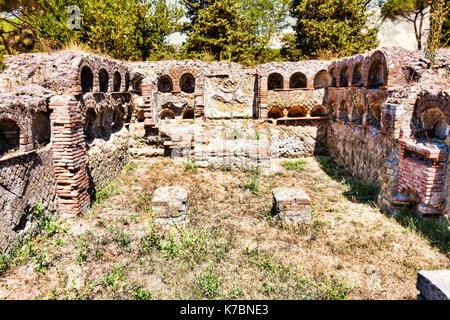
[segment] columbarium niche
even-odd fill
[[[322,70],[317,73],[314,78],[314,89],[318,89],[327,88],[331,86],[332,86],[333,79],[331,75],[325,70]]]
[[[114,74],[113,88],[114,92],[120,92],[121,86],[121,75],[117,70]]]
[[[108,72],[104,69],[101,69],[99,72],[99,91],[104,93],[108,92],[109,82],[109,76]]]
[[[93,88],[94,77],[93,73],[89,67],[88,66],[84,66],[81,70],[81,76],[80,74],[82,93],[92,92]]]
[[[195,80],[194,76],[188,73],[182,76],[180,80],[180,88],[182,92],[189,93],[194,93],[195,89]]]
[[[7,119],[0,119],[0,157],[4,155],[9,152],[15,151],[19,149],[20,135],[20,129],[18,125],[13,120]]]
[[[32,126],[32,134],[33,142],[36,144],[40,145],[48,143],[50,140],[50,122],[49,115],[41,111],[40,111],[35,114],[35,115],[33,119]]]
[[[426,137],[428,138],[445,139],[447,135],[447,124],[444,113],[440,109],[435,107],[436,108],[431,108],[426,110],[421,114],[420,119],[422,126],[426,133]]]
[[[306,76],[302,73],[301,72],[297,72],[292,75],[290,79],[290,88],[293,89],[306,88],[307,86],[307,80]]]
[[[273,73],[269,75],[268,80],[268,90],[283,89],[283,77],[281,74],[277,73]]]
[[[368,81],[368,87],[371,89],[377,89],[382,86],[384,86],[384,82],[385,80],[384,78],[383,65],[380,60],[375,60],[372,64],[369,70]]]
[[[158,83],[158,91],[164,93],[170,93],[172,90],[173,92],[173,83],[170,77],[166,75],[160,77]]]
[[[269,110],[268,114],[268,118],[275,119],[281,118],[283,117],[283,113],[280,107],[273,107]]]

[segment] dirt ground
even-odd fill
[[[329,175],[334,164],[326,159],[307,158],[297,163],[293,160],[275,176],[264,176],[255,170],[199,168],[163,158],[130,162],[117,179],[97,192],[95,204],[87,214],[77,217],[64,217],[58,220],[47,218],[42,225],[42,233],[18,246],[11,257],[0,259],[0,299],[415,299],[418,292],[415,288],[418,270],[450,269],[450,260],[448,249],[431,245],[429,240],[412,229],[404,227],[393,218],[383,214],[376,208],[376,190],[368,186],[348,183],[353,177]],[[271,217],[272,189],[277,187],[302,187],[312,199],[313,223],[296,228],[281,227]],[[181,186],[189,191],[190,223],[175,227],[165,227],[154,223],[150,202],[154,189],[169,185]]]

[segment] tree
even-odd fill
[[[300,58],[315,58],[330,59],[336,57],[352,55],[374,48],[378,45],[377,36],[377,29],[368,25],[372,15],[368,10],[369,0],[293,0],[291,4],[290,12],[292,17],[296,19],[294,30],[296,34],[285,36],[286,44],[282,51],[283,56],[291,60],[296,60]]]
[[[440,46],[442,47],[446,47],[450,45],[450,13],[449,15],[450,7],[450,0],[446,0],[446,16],[442,26],[442,30],[440,42]]]
[[[77,0],[76,5],[80,8],[81,22],[81,29],[79,30],[69,28],[68,21],[72,12],[66,12],[74,2],[70,0],[37,0],[31,1],[19,0],[19,2],[27,2],[31,4],[14,6],[5,2],[5,6],[17,21],[18,26],[26,26],[34,35],[38,45],[33,49],[40,50],[60,49],[73,42],[87,46],[92,50],[107,54],[115,58],[134,60],[140,59],[145,60],[154,56],[162,56],[168,49],[164,42],[166,36],[180,28],[178,22],[182,15],[181,9],[168,7],[165,0]],[[5,17],[10,24],[11,18]]]
[[[192,11],[189,15],[193,20],[187,24],[186,31],[188,39],[184,47],[185,51],[189,57],[197,57],[210,58],[216,60],[221,60],[225,59],[233,61],[237,61],[247,64],[251,64],[257,55],[263,49],[258,37],[251,31],[257,29],[257,22],[242,14],[242,3],[237,0],[227,0],[205,1],[199,2],[194,0],[189,8],[200,8]],[[184,1],[185,4],[189,1]]]
[[[424,32],[424,24],[426,16],[428,15],[430,10],[430,5],[436,0],[388,0],[381,9],[381,13],[383,20],[390,19],[391,21],[402,20],[411,22],[414,26],[416,40],[418,45],[418,49],[419,51],[423,49],[423,45],[422,40]]]
[[[444,32],[443,28],[445,20],[448,19],[448,6],[449,2],[446,4],[445,0],[436,0],[431,4],[430,17],[430,30],[427,43],[427,52],[429,57],[432,59],[436,51],[442,44],[441,42],[444,37],[443,31]]]

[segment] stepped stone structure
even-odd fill
[[[281,157],[304,157],[316,155],[328,155],[352,173],[380,187],[379,206],[386,212],[396,212],[404,206],[410,206],[423,216],[450,217],[450,178],[448,162],[448,126],[450,119],[450,49],[440,50],[433,63],[418,53],[399,48],[385,48],[372,52],[336,61],[309,61],[269,63],[250,69],[236,63],[189,61],[125,62],[87,53],[69,51],[25,54],[5,57],[7,68],[0,77],[0,252],[8,251],[12,244],[34,229],[36,224],[29,215],[37,205],[48,211],[60,214],[80,214],[88,210],[95,190],[115,177],[132,157],[159,156],[179,157],[202,166],[226,166],[271,168],[274,159]]]
[[[296,188],[277,188],[272,191],[273,195],[273,209],[276,219],[280,221],[282,224],[291,225],[297,225],[303,223],[312,221],[311,210],[311,201],[309,197],[302,189]]]

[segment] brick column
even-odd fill
[[[150,126],[155,124],[156,122],[156,116],[154,113],[154,101],[153,96],[154,86],[149,79],[144,79],[142,82],[142,94],[144,101],[144,108],[143,106],[145,122],[144,120],[145,127],[146,126]]]
[[[90,197],[88,193],[89,184],[89,180],[86,169],[87,163],[87,157],[82,115],[77,102],[72,96],[56,96],[51,99],[49,107],[53,111],[51,114],[51,122],[53,130],[53,135],[52,139],[53,147],[53,157],[56,182],[58,208],[60,213],[79,214],[87,210],[90,204]]]
[[[268,77],[264,77],[262,75],[259,79],[258,84],[259,82],[258,89],[258,102],[259,112],[256,113],[259,115],[259,119],[267,119],[268,110]]]

